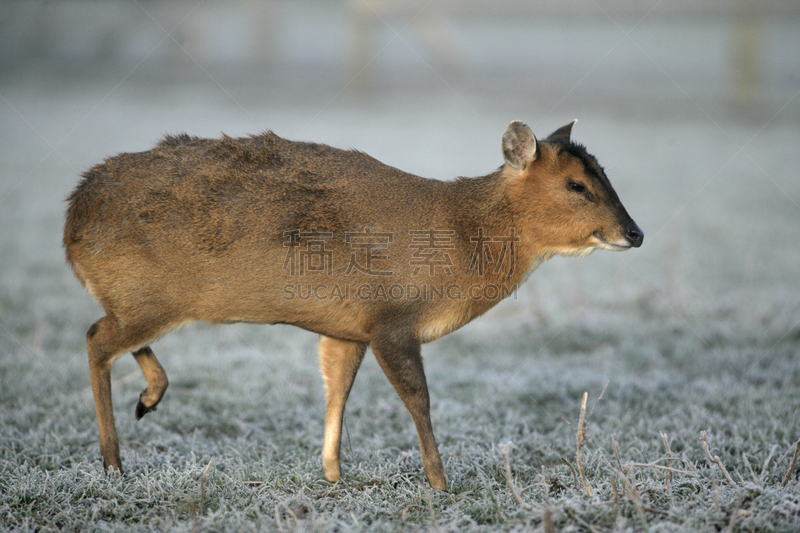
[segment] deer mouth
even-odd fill
[[[624,240],[613,242],[606,239],[602,233],[598,231],[594,231],[592,234],[592,238],[596,243],[598,248],[614,251],[622,251],[630,249],[632,245],[628,240]]]

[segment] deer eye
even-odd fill
[[[584,193],[586,192],[586,188],[585,186],[581,184],[576,182],[571,181],[567,183],[567,188],[571,191],[578,193]]]

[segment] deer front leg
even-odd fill
[[[357,372],[359,368],[366,349],[367,344],[340,340],[320,335],[319,350],[320,365],[326,391],[326,408],[324,438],[322,454],[325,476],[327,480],[334,482],[340,480],[340,458],[341,436],[344,408]]]
[[[421,354],[421,344],[414,338],[393,332],[385,335],[376,335],[370,343],[377,360],[414,420],[418,434],[424,470],[430,485],[435,489],[446,490],[448,482],[438,450],[431,424],[429,394]]]
[[[168,385],[168,380],[163,368],[148,345],[146,346],[133,353],[133,354],[143,373],[147,382],[147,386],[141,393],[135,411],[136,419],[139,420],[147,413],[155,410],[157,405],[161,400]]]

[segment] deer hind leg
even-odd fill
[[[111,389],[111,368],[118,357],[126,351],[137,348],[156,338],[161,328],[154,325],[143,327],[133,327],[123,324],[115,317],[109,314],[92,325],[87,332],[87,349],[89,361],[90,375],[96,410],[99,431],[101,455],[106,469],[110,467],[122,471],[118,440],[114,418]]]
[[[135,415],[137,420],[141,419],[144,415],[152,411],[156,410],[156,407],[161,400],[168,385],[168,379],[166,373],[149,346],[146,346],[132,353],[140,367],[144,375],[147,382],[147,386],[141,393],[135,411]]]
[[[421,345],[417,339],[389,333],[388,335],[375,335],[370,344],[378,362],[410,413],[415,423],[419,439],[424,470],[430,485],[435,489],[446,490],[448,482],[433,433],[430,415],[430,400],[421,354]]]
[[[319,352],[321,370],[326,390],[326,408],[324,438],[322,455],[324,472],[327,480],[336,482],[340,477],[340,458],[341,436],[344,408],[354,380],[366,350],[366,344],[335,339],[320,335]]]

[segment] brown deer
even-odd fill
[[[149,152],[119,154],[88,170],[70,197],[64,233],[67,260],[90,295],[99,302],[107,313],[87,331],[87,349],[104,466],[122,470],[112,405],[110,369],[122,353],[132,351],[147,381],[135,410],[136,419],[157,408],[169,381],[149,345],[168,331],[189,322],[291,324],[319,334],[319,358],[327,395],[322,463],[327,480],[340,479],[339,455],[344,407],[367,346],[371,346],[374,355],[413,418],[418,434],[425,473],[432,488],[445,489],[448,484],[431,425],[429,397],[420,346],[463,326],[510,294],[543,261],[555,255],[585,255],[596,249],[623,250],[642,245],[643,233],[626,212],[598,161],[570,137],[574,121],[539,142],[527,125],[515,120],[501,138],[505,164],[489,175],[444,182],[410,175],[354,150],[345,152],[325,145],[284,140],[271,132],[245,138],[201,139],[184,135],[168,136]]]

